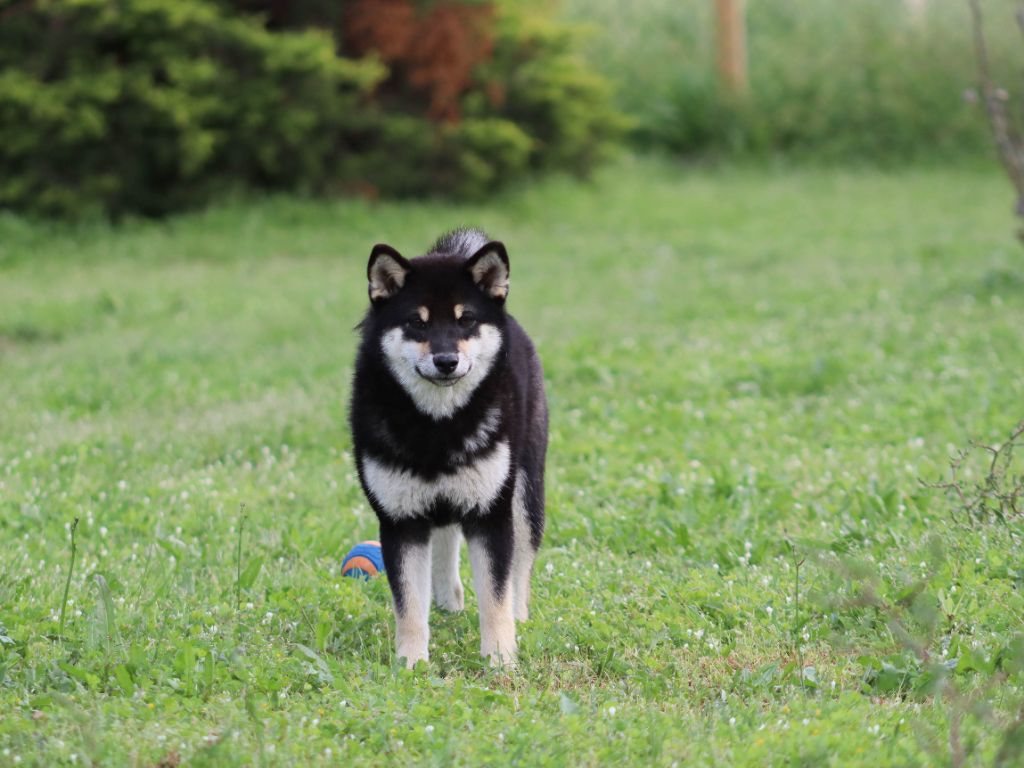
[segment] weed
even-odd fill
[[[1004,442],[993,445],[972,441],[967,449],[961,450],[949,462],[950,480],[924,484],[928,487],[945,490],[954,501],[950,512],[954,521],[966,524],[979,524],[997,521],[1004,524],[1019,521],[1024,512],[1024,473],[1015,474],[1013,462],[1015,449],[1024,439],[1024,422],[1020,422]],[[983,464],[981,480],[972,481],[970,461],[979,453],[988,457]]]
[[[245,506],[242,502],[239,509],[238,534],[236,552],[236,611],[240,608],[241,604],[242,576],[242,542],[244,530],[244,526],[247,519],[245,512]]]
[[[59,621],[58,636],[62,638],[64,637],[66,611],[71,581],[73,575],[75,559],[77,551],[75,537],[76,530],[80,519],[76,517],[73,521],[69,529],[70,535],[70,553],[68,567],[67,577],[65,581],[63,594],[60,611]]]

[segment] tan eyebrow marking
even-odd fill
[[[420,317],[423,322],[427,322],[429,319],[429,312],[428,308],[424,306],[420,306],[417,311]]]
[[[454,308],[455,319],[460,319],[464,311],[464,305],[460,304],[456,304]]]

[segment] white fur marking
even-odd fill
[[[487,446],[489,438],[497,431],[501,418],[501,413],[500,409],[496,407],[491,407],[484,415],[475,432],[465,438],[463,445],[464,451],[468,454],[472,454],[481,450]]]
[[[435,602],[440,608],[450,611],[461,611],[464,606],[464,593],[459,572],[459,560],[462,535],[460,527],[456,525],[433,529],[431,537],[432,563],[432,590]]]
[[[512,506],[513,522],[513,551],[511,579],[514,595],[514,613],[516,621],[526,621],[529,615],[528,607],[532,569],[536,553],[531,543],[531,530],[525,500],[528,480],[524,471],[520,469],[517,474]]]
[[[450,473],[444,473],[432,480],[424,480],[409,470],[390,467],[366,455],[362,460],[363,474],[370,492],[391,516],[397,519],[410,518],[425,514],[437,499],[444,499],[464,513],[487,508],[498,495],[508,475],[510,463],[509,443],[502,441],[487,455]]]
[[[468,403],[473,393],[489,372],[501,347],[502,336],[497,327],[490,324],[480,324],[479,335],[467,339],[461,346],[455,375],[462,377],[447,386],[439,385],[422,377],[439,375],[430,353],[425,353],[419,342],[405,340],[402,328],[393,328],[383,335],[381,345],[389,370],[412,400],[418,410],[436,420],[449,418]]]
[[[515,633],[515,621],[513,613],[513,596],[510,582],[506,584],[501,599],[496,598],[491,559],[484,543],[479,539],[470,539],[468,545],[475,589],[478,599],[481,637],[481,655],[490,659],[492,665],[514,664],[517,647]]]
[[[428,660],[431,559],[430,544],[407,545],[402,549],[400,573],[403,607],[400,612],[395,604],[396,629],[396,656],[406,659],[406,666],[412,668],[418,660]]]

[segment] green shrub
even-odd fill
[[[522,6],[509,3],[500,16],[494,58],[482,75],[502,94],[497,111],[498,115],[522,127],[531,139],[530,166],[539,169],[559,168],[584,173],[603,158],[614,140],[622,135],[627,123],[613,108],[610,82],[591,71],[577,49],[578,29],[554,21],[543,13],[524,11]],[[488,111],[486,103],[477,99],[483,113]]]
[[[396,197],[430,196],[483,197],[511,179],[521,177],[528,169],[528,162],[533,142],[517,124],[498,118],[468,118],[455,124],[435,124],[421,117],[392,113],[377,113],[362,116],[362,129],[352,134],[357,151],[350,152],[345,158],[341,176],[359,191]]]
[[[243,184],[270,187],[322,187],[331,170],[325,159],[335,150],[337,127],[381,74],[379,65],[336,58],[329,36],[314,32],[272,34],[247,17],[229,16],[205,0],[42,0],[27,5],[4,21],[0,45],[0,205],[49,213],[71,213],[92,210],[156,214],[198,202],[227,186]]]
[[[408,0],[348,0],[342,3],[268,3],[246,0],[27,0],[7,10],[0,26],[0,206],[60,215],[86,212],[158,214],[195,204],[235,187],[310,191],[355,190],[370,194],[479,196],[534,170],[563,169],[584,173],[601,158],[619,126],[607,84],[573,54],[574,34],[539,11],[450,0],[419,9]],[[413,40],[419,33],[472,48],[469,58],[450,55],[444,45],[419,46],[416,59],[395,59],[405,50],[376,51],[372,45],[345,55],[344,11],[361,2],[364,22],[383,39],[395,30],[377,5],[398,8]]]

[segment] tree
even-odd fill
[[[718,70],[720,81],[725,90],[734,94],[740,94],[746,91],[748,87],[744,0],[715,0],[716,12],[716,43]]]

